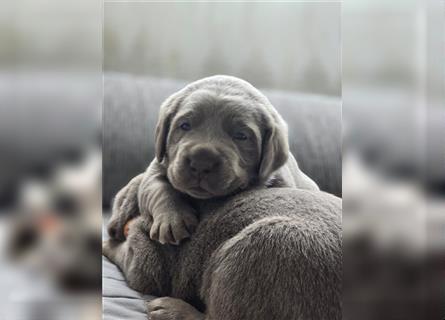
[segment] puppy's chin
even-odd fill
[[[196,188],[185,189],[183,192],[194,198],[203,200],[210,199],[215,197],[215,195],[200,187],[196,187]]]
[[[226,190],[223,192],[210,192],[200,187],[195,187],[191,188],[187,188],[183,190],[182,191],[182,192],[187,194],[193,198],[203,200],[215,198],[224,197],[232,194],[239,190],[241,190],[240,188],[230,189],[231,190]]]
[[[223,185],[209,186],[208,182],[204,181],[200,183],[194,179],[190,177],[180,176],[170,171],[168,175],[169,180],[173,187],[179,191],[188,195],[194,198],[203,200],[227,196],[232,194],[247,187],[248,183],[243,183],[239,177],[234,177],[227,183]]]
[[[181,192],[186,194],[193,198],[204,200],[213,198],[222,197],[226,195],[231,193],[231,191],[229,190],[224,190],[224,192],[218,191],[220,192],[209,190],[198,185],[193,185],[191,186],[176,182],[179,180],[171,179],[171,182],[174,188]]]

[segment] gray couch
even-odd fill
[[[110,207],[112,199],[118,190],[124,186],[132,177],[144,170],[154,156],[154,130],[157,119],[158,109],[164,99],[185,85],[185,82],[136,77],[122,74],[106,74],[104,80],[103,147],[103,203],[106,210]],[[341,107],[340,100],[336,98],[266,90],[262,90],[282,115],[289,125],[289,138],[292,151],[304,172],[316,181],[322,190],[341,196]],[[103,320],[132,319],[146,319],[144,301],[151,298],[128,288],[121,272],[105,258],[103,258]]]

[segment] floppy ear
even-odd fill
[[[165,156],[167,139],[170,128],[171,121],[178,108],[179,101],[180,92],[176,93],[171,96],[161,105],[157,124],[155,132],[155,151],[156,157],[159,163],[161,163]]]
[[[273,172],[277,170],[287,162],[289,154],[289,147],[287,130],[287,126],[280,116],[276,114],[276,119],[273,119],[265,133],[263,138],[261,156],[259,170],[259,177],[260,181],[266,181]]]

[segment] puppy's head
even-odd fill
[[[287,161],[289,149],[286,124],[264,95],[248,83],[238,78],[225,76],[213,76],[193,83],[168,98],[161,107],[159,120],[156,130],[156,154],[158,161],[166,166],[169,180],[176,189],[195,198],[205,199],[232,194],[253,184],[267,180],[271,174]]]

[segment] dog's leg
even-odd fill
[[[148,319],[151,320],[205,320],[205,315],[201,313],[192,306],[182,300],[174,298],[168,297],[163,297],[147,302],[146,306],[147,310]]]
[[[164,248],[159,244],[150,240],[148,234],[145,233],[142,225],[151,225],[142,217],[140,216],[130,221],[128,236],[126,240],[122,242],[113,239],[103,242],[103,255],[116,265],[122,272],[126,280],[129,287],[142,293],[158,296],[165,296],[171,291],[171,282],[169,274],[167,271],[171,267],[163,262],[167,261],[163,257]]]
[[[118,266],[120,269],[125,271],[125,262],[126,254],[128,251],[128,243],[126,242],[120,242],[116,240],[112,239],[103,242],[102,248],[102,252],[104,256],[108,258],[111,262]]]
[[[107,229],[109,236],[113,239],[120,241],[124,241],[126,237],[125,232],[125,226],[128,221],[140,215],[138,201],[138,191],[144,174],[140,174],[132,179],[124,188],[119,191],[113,203],[112,216],[108,224]]]

